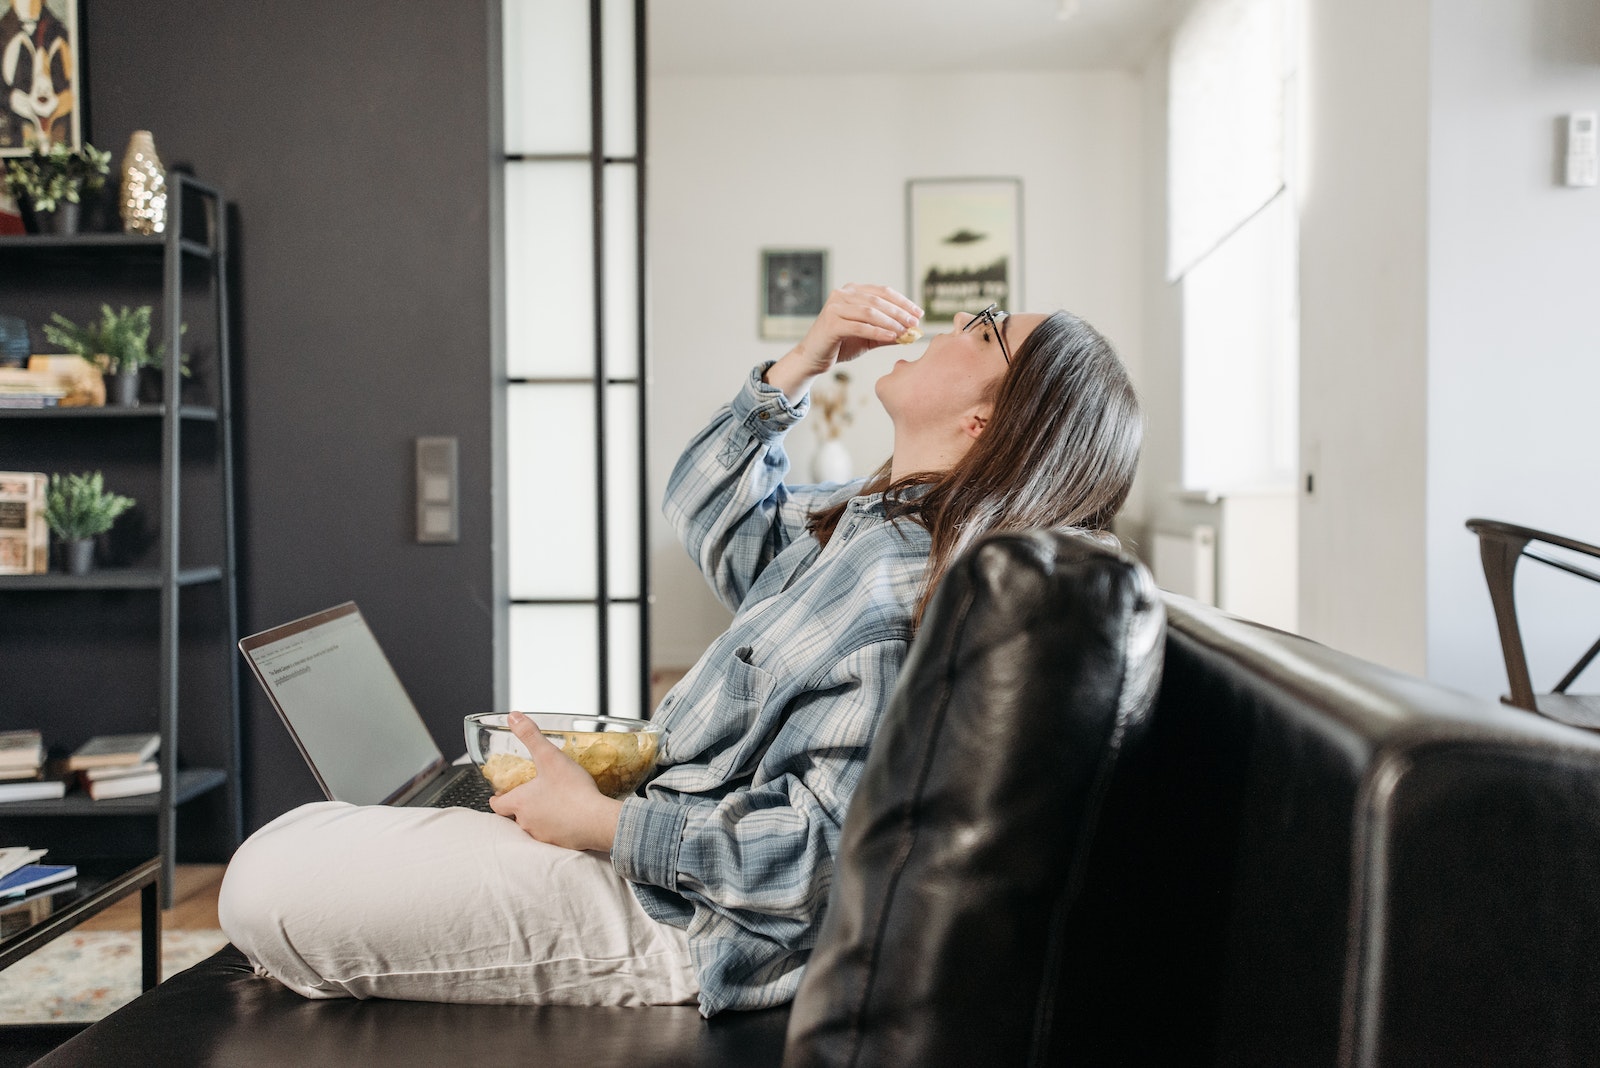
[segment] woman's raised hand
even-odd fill
[[[767,371],[767,381],[781,389],[791,401],[798,402],[806,393],[814,379],[830,371],[836,364],[850,361],[870,349],[891,343],[920,321],[923,312],[914,302],[891,287],[871,285],[846,284],[834,290],[802,340]]]

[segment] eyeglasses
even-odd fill
[[[999,328],[999,321],[1007,317],[1009,313],[998,309],[997,304],[991,303],[981,311],[973,315],[972,319],[963,328],[963,332],[970,331],[978,323],[986,323],[993,332],[1002,352],[1005,362],[1009,367],[1010,361],[1010,355],[1002,334]]]

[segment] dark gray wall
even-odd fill
[[[236,208],[235,377],[240,473],[241,624],[245,634],[351,598],[359,603],[441,746],[451,755],[461,749],[460,715],[491,708],[493,689],[491,530],[490,99],[492,17],[487,3],[363,0],[305,6],[192,0],[84,1],[90,140],[119,159],[132,129],[150,129],[163,160],[220,186]],[[319,793],[272,710],[246,677],[243,727],[246,832]],[[460,438],[461,542],[453,546],[421,546],[413,541],[413,438],[450,434]]]

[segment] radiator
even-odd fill
[[[1157,531],[1153,538],[1151,567],[1157,583],[1162,589],[1189,597],[1208,605],[1217,605],[1217,541],[1215,527],[1199,523],[1186,531]]]

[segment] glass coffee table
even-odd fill
[[[117,902],[137,891],[141,893],[142,990],[150,990],[160,981],[161,923],[160,898],[161,857],[138,861],[123,859],[96,859],[76,860],[51,856],[44,863],[74,863],[78,870],[77,878],[17,899],[0,899],[0,971],[8,967]]]

